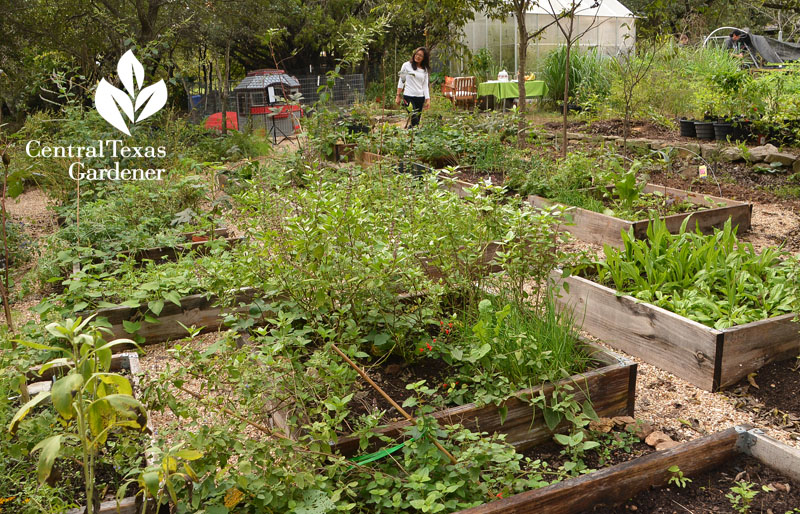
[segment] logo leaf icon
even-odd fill
[[[168,94],[166,85],[163,80],[142,89],[145,74],[142,64],[137,60],[132,51],[128,50],[120,59],[117,68],[119,78],[125,88],[126,92],[112,85],[104,79],[99,82],[95,95],[95,103],[98,113],[113,126],[127,135],[131,135],[122,113],[133,123],[146,119],[160,110],[166,103]],[[134,113],[142,109],[137,120]]]
[[[101,116],[113,126],[127,135],[131,134],[120,112],[122,110],[133,123],[134,119],[134,108],[130,97],[124,92],[110,84],[105,79],[101,79],[96,91],[95,100],[96,109]]]
[[[117,70],[120,80],[131,98],[135,98],[136,94],[136,90],[141,89],[145,74],[143,66],[136,58],[131,50],[128,50],[120,59],[118,63]],[[134,75],[136,80],[136,87],[134,87]]]
[[[137,111],[144,105],[144,107],[138,116],[136,122],[141,121],[156,113],[166,104],[167,98],[167,90],[166,85],[162,79],[160,81],[141,90],[136,100],[135,107]]]

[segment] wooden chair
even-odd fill
[[[467,108],[475,104],[477,97],[477,91],[476,80],[474,76],[468,77],[445,77],[445,81],[442,87],[442,93],[457,107],[462,104]]]

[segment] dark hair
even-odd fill
[[[746,33],[740,30],[736,29],[730,33],[731,38],[733,36],[741,36],[739,37],[746,35]]]
[[[430,56],[429,52],[426,47],[420,47],[415,49],[411,57],[410,62],[412,69],[417,70],[417,64],[414,59],[414,56],[418,53],[416,52],[422,51],[424,56],[422,61],[419,66],[426,71],[430,71]]]

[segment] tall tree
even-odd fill
[[[582,6],[582,0],[570,0],[570,3],[563,6],[559,4],[554,5],[552,0],[547,0],[547,5],[542,7],[553,17],[554,21],[564,38],[564,42],[566,49],[564,90],[563,97],[561,158],[566,158],[568,142],[567,135],[567,124],[570,76],[571,66],[571,54],[572,46],[594,27],[597,21],[597,15],[602,0],[596,0],[589,6]],[[575,23],[577,15],[588,15],[592,12],[590,21],[583,30],[576,30]]]

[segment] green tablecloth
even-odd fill
[[[499,100],[511,98],[518,98],[519,94],[518,85],[517,81],[501,82],[488,82],[480,83],[477,88],[477,92],[478,96],[488,96],[492,95]],[[526,97],[543,97],[547,92],[547,88],[544,81],[534,81],[525,81]]]

